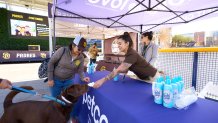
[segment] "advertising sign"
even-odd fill
[[[8,20],[10,23],[10,35],[14,37],[48,37],[49,35],[49,29],[48,22],[48,18],[44,16],[41,16],[29,14],[17,12],[9,11],[8,14]]]

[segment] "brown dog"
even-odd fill
[[[19,93],[20,92],[15,91],[11,91],[6,97],[5,101],[4,102],[4,113],[0,120],[0,123],[67,123],[70,117],[70,113],[75,103],[81,95],[82,95],[88,91],[88,86],[86,85],[82,85],[76,84],[71,86],[64,90],[58,98],[59,99],[68,104],[64,106],[54,101],[25,101],[17,103],[12,103],[12,100],[15,95]],[[29,90],[31,90],[34,88],[27,86],[26,86],[22,88],[25,88]]]

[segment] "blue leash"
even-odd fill
[[[65,106],[66,104],[66,103],[54,97],[43,94],[40,94],[35,91],[33,91],[22,88],[14,86],[12,86],[11,90],[19,91],[22,92],[31,94],[37,96],[41,96],[43,98],[47,99],[52,100],[60,104]]]

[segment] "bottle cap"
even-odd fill
[[[166,79],[166,84],[171,84],[171,80],[170,79]]]

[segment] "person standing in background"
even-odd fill
[[[155,63],[157,58],[158,50],[158,46],[152,42],[153,34],[153,33],[151,30],[150,32],[146,32],[141,35],[141,41],[139,54],[143,57],[144,57],[145,60],[153,66],[154,66]]]
[[[90,66],[92,63],[96,63],[96,60],[98,53],[97,43],[94,43],[93,46],[92,45],[89,49],[90,61]]]

